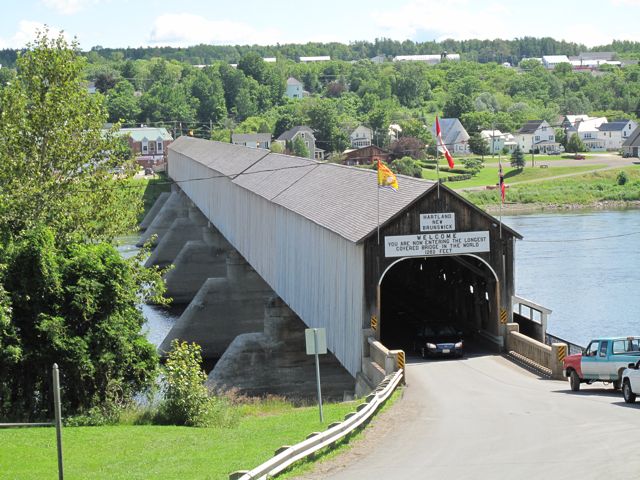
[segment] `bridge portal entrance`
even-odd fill
[[[496,276],[492,269],[482,259],[469,255],[454,256],[418,257],[403,258],[392,264],[384,273],[379,285],[380,317],[380,339],[385,346],[394,349],[402,349],[409,353],[419,351],[418,334],[425,326],[434,327],[451,326],[454,330],[461,332],[466,342],[477,336],[480,331],[492,332],[497,330],[499,300]]]

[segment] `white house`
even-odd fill
[[[481,130],[480,135],[486,142],[492,155],[499,153],[506,147],[510,153],[516,148],[517,144],[514,140],[514,136],[509,133],[504,133],[498,130]]]
[[[599,128],[599,133],[598,138],[602,143],[605,150],[620,150],[625,141],[627,140],[638,126],[637,122],[630,120],[617,120],[615,121],[601,124]]]
[[[304,86],[302,82],[293,77],[288,77],[286,84],[286,96],[291,99],[299,99],[303,98],[304,92]]]
[[[331,60],[330,56],[300,56],[299,59],[301,63],[318,62],[329,61]]]
[[[405,61],[417,61],[426,63],[431,64],[437,64],[441,63],[445,59],[449,61],[460,61],[460,54],[450,54],[444,53],[442,54],[414,55],[399,55],[394,57],[393,60],[394,62]]]
[[[573,134],[577,134],[582,141],[589,150],[598,151],[605,150],[605,142],[600,134],[600,127],[607,122],[606,117],[589,117],[585,120],[579,121],[573,126],[566,129],[567,140],[569,140]]]
[[[448,150],[453,154],[467,154],[471,152],[468,144],[469,136],[467,132],[457,118],[440,118],[439,122],[441,130],[443,143],[446,145]],[[431,130],[434,137],[436,136],[435,121]]]
[[[542,62],[545,68],[550,69],[554,69],[558,65],[562,63],[566,63],[571,64],[569,58],[565,55],[547,55],[542,57]]]
[[[254,148],[270,149],[271,143],[272,138],[270,133],[254,133],[252,134],[232,134],[232,143],[236,145],[241,145],[249,147]]]
[[[373,133],[372,129],[363,125],[359,125],[350,135],[350,139],[352,148],[360,148],[372,145]]]
[[[640,157],[640,128],[636,128],[628,137],[623,144],[622,149],[624,157]]]
[[[291,145],[296,138],[301,138],[305,145],[309,153],[309,158],[311,159],[324,160],[324,150],[316,147],[316,139],[312,129],[306,126],[296,126],[291,129],[286,131],[280,135],[276,141],[286,146],[287,144]]]
[[[527,121],[517,133],[515,137],[517,144],[523,152],[528,153],[532,152],[537,153],[543,153],[559,151],[561,147],[555,138],[555,130],[544,120],[535,120],[533,121]]]

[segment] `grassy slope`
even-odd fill
[[[570,177],[519,185],[515,182],[507,191],[505,200],[509,203],[515,203],[530,204],[534,203],[547,204],[587,205],[605,201],[635,201],[640,200],[640,166],[631,166],[619,169],[607,170]],[[478,205],[499,204],[499,194],[498,190],[488,191],[469,192],[463,193],[467,198]],[[629,180],[626,185],[618,185],[616,180],[618,174],[621,170],[627,173]],[[558,172],[562,169],[554,169],[550,168],[539,170]],[[575,167],[568,167],[571,171],[575,171]],[[508,179],[506,183],[511,183]],[[457,184],[452,184],[457,188]]]
[[[172,426],[121,426],[64,428],[63,443],[66,479],[103,479],[107,480],[163,478],[170,479],[226,479],[231,471],[252,468],[271,457],[276,448],[301,441],[311,432],[325,429],[328,424],[342,419],[346,413],[353,411],[358,402],[325,405],[325,423],[320,425],[317,407],[293,408],[289,407],[257,409],[243,417],[237,427],[229,429],[176,427]],[[4,479],[36,479],[55,478],[57,473],[55,431],[51,428],[0,430],[0,477]]]

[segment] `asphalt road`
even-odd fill
[[[584,386],[579,393],[570,392],[567,382],[542,379],[499,355],[483,355],[457,360],[415,361],[407,367],[408,385],[402,399],[393,406],[387,417],[379,420],[389,424],[382,434],[367,436],[351,450],[303,478],[348,479],[431,479],[446,478],[479,480],[592,479],[640,478],[640,402],[635,405],[625,404],[621,394],[602,384]]]

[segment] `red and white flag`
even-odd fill
[[[437,115],[435,119],[437,139],[440,145],[440,149],[443,153],[448,162],[450,168],[454,168],[454,161],[452,156],[448,150],[442,139],[441,131],[439,121]]]

